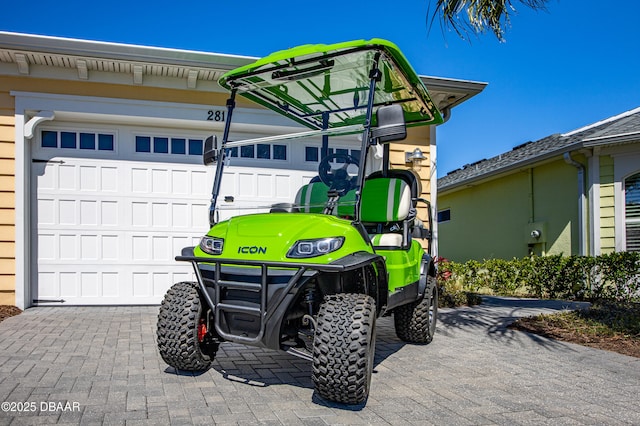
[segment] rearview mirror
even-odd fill
[[[209,165],[217,161],[218,153],[217,138],[215,135],[207,138],[204,143],[203,157],[203,161],[204,165]]]
[[[376,115],[377,121],[377,127],[372,130],[372,136],[377,139],[381,143],[393,141],[397,141],[405,139],[407,135],[403,107],[399,104],[395,104],[391,105],[386,105],[378,108]]]

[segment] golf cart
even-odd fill
[[[159,352],[165,362],[179,370],[197,371],[209,369],[221,342],[231,342],[288,352],[312,362],[312,377],[317,393],[325,399],[350,404],[363,403],[368,397],[374,360],[376,318],[393,314],[397,336],[404,341],[422,344],[430,343],[435,333],[437,306],[436,269],[431,254],[431,212],[429,202],[421,197],[421,181],[414,171],[390,168],[390,142],[406,139],[407,127],[439,124],[443,120],[420,79],[395,44],[379,39],[327,45],[307,45],[271,54],[251,64],[232,70],[221,77],[220,84],[230,92],[222,141],[210,137],[205,144],[204,164],[216,164],[210,211],[211,228],[196,247],[185,248],[176,260],[192,263],[196,282],[179,282],[169,289],[160,308],[157,330]],[[317,176],[301,187],[293,201],[271,205],[265,212],[245,214],[218,221],[224,167],[235,148],[280,140],[297,141],[321,138],[322,146]],[[232,117],[238,94],[309,128],[300,133],[231,141]],[[330,150],[330,138],[358,134],[360,156]],[[428,217],[419,220],[417,212],[421,204]]]

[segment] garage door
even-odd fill
[[[94,128],[72,123],[57,122],[40,128],[33,141],[31,174],[32,190],[31,212],[32,232],[31,291],[33,303],[39,305],[89,305],[158,304],[172,283],[193,279],[190,265],[173,260],[183,247],[195,245],[208,229],[208,211],[214,167],[203,167],[201,160],[203,141],[208,135],[202,131],[166,130],[120,126]],[[318,142],[305,144],[289,144],[261,145],[233,154],[222,187],[220,205],[227,209],[220,213],[220,219],[236,214],[251,213],[246,207],[292,201],[298,188],[316,175]]]

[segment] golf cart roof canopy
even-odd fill
[[[348,126],[361,125],[365,123],[371,76],[377,62],[380,77],[375,90],[374,107],[392,104],[402,104],[407,126],[439,124],[443,121],[441,115],[431,99],[426,88],[407,60],[395,44],[381,39],[371,39],[346,42],[329,45],[305,45],[273,53],[252,63],[235,69],[224,74],[219,81],[222,86],[230,90],[236,90],[238,94],[286,116],[314,130],[343,128]]]

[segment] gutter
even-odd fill
[[[564,161],[568,164],[576,167],[578,174],[578,211],[579,221],[578,225],[579,231],[579,246],[580,250],[579,254],[583,256],[587,255],[587,242],[585,228],[587,222],[586,213],[585,177],[585,166],[573,159],[570,152],[565,152],[563,155]]]

